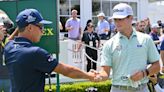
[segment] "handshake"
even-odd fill
[[[97,82],[106,81],[108,78],[108,76],[105,76],[101,73],[95,70],[91,69],[88,73],[89,77],[90,75],[89,80],[93,82]]]

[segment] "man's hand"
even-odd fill
[[[98,71],[91,69],[89,72],[94,74],[95,75],[93,80],[92,81],[94,82],[98,82],[103,81],[103,78]]]
[[[97,71],[92,69],[87,73],[92,77],[89,79],[89,80],[93,82],[95,82],[95,78],[97,74]]]
[[[69,30],[67,31],[73,30],[73,26],[71,26],[67,28]]]

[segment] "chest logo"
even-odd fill
[[[121,44],[120,46],[119,44],[117,47],[116,45],[116,50],[120,51],[122,48]]]
[[[138,47],[142,47],[142,45],[140,44],[138,45],[136,46]]]

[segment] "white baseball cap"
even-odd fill
[[[160,27],[157,23],[153,23],[151,26],[151,28],[159,28]]]
[[[113,9],[113,14],[112,18],[115,18],[118,19],[116,18],[121,19],[127,17],[129,15],[133,15],[133,11],[131,6],[125,3],[120,3],[116,5],[115,5]]]
[[[103,16],[104,18],[105,16],[106,15],[102,12],[98,14],[97,17]]]

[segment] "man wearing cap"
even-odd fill
[[[114,36],[116,32],[115,31],[115,25],[111,16],[110,18],[109,16],[108,20],[109,26],[109,30],[108,34],[110,38]]]
[[[92,73],[88,73],[84,72],[77,68],[58,62],[57,61],[54,57],[45,50],[39,47],[31,45],[34,43],[39,42],[42,35],[43,35],[43,31],[44,25],[53,23],[51,21],[43,20],[43,18],[39,12],[35,9],[25,9],[18,14],[16,20],[18,31],[18,37],[17,37],[13,40],[9,41],[4,48],[5,62],[9,70],[9,72],[12,84],[12,92],[44,92],[45,78],[45,73],[51,73],[52,71],[63,74],[64,75],[73,78],[79,78],[92,80],[96,76]]]
[[[108,32],[109,34],[109,24],[105,19],[105,14],[102,12],[97,15],[97,16],[99,20],[97,24],[97,28],[96,29],[98,34],[102,40],[106,40],[109,39]]]
[[[97,74],[97,78],[95,78],[95,81],[100,81],[107,80],[109,76],[111,70],[112,68],[112,84],[111,91],[109,92],[149,92],[148,88],[147,87],[148,77],[158,72],[159,72],[160,67],[159,66],[159,54],[153,42],[153,41],[149,35],[138,32],[133,28],[132,29],[133,12],[131,6],[125,3],[120,3],[113,7],[113,15],[112,17],[114,20],[118,33],[104,44],[101,57],[101,69],[99,73]],[[147,67],[148,63],[152,65],[148,68]]]
[[[74,9],[73,9],[71,13],[72,15],[72,17],[67,20],[65,26],[65,27],[68,32],[68,38],[74,40],[80,40],[81,38],[82,33],[81,30],[80,20],[81,19],[77,18],[77,15],[78,11]]]
[[[158,32],[160,28],[161,27],[157,25],[159,24],[155,23],[151,25],[151,32],[149,34],[153,40],[155,44],[158,51],[159,53],[160,51],[160,47],[158,45],[160,44],[159,35],[158,37]]]

